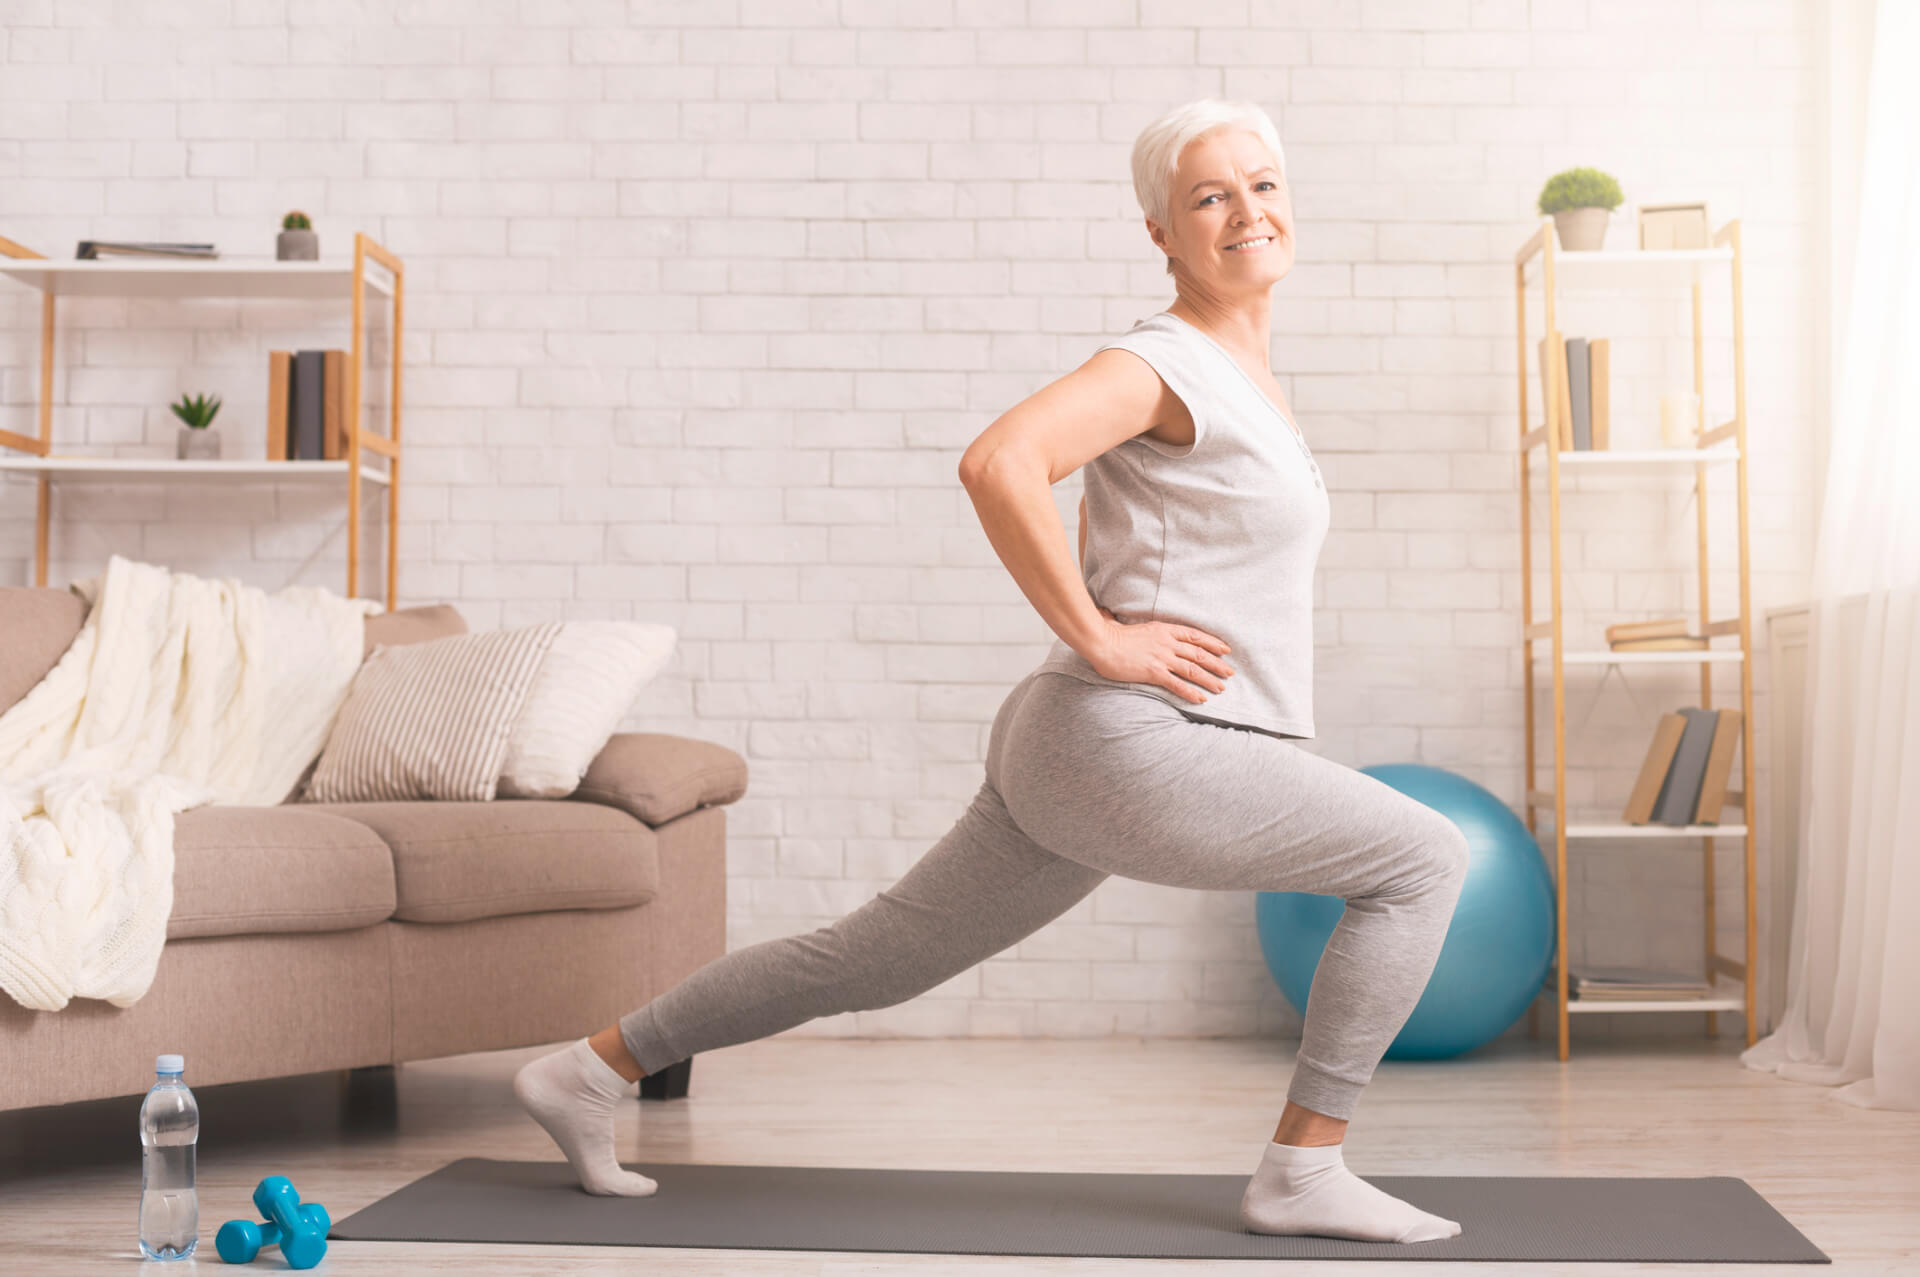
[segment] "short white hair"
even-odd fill
[[[1193,140],[1224,128],[1242,129],[1257,136],[1268,146],[1284,181],[1286,171],[1284,153],[1275,126],[1265,110],[1253,102],[1200,99],[1172,109],[1143,129],[1134,142],[1131,161],[1135,195],[1145,216],[1163,228],[1168,228],[1172,183],[1181,153]],[[1174,266],[1169,256],[1166,270],[1171,274]]]

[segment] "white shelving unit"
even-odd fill
[[[45,457],[0,457],[0,473],[44,474],[66,480],[120,483],[146,481],[168,482],[183,479],[247,482],[338,481],[347,475],[348,461],[185,460],[75,457],[52,454]],[[365,463],[361,468],[361,481],[383,486],[388,483],[388,475]]]
[[[60,260],[11,257],[0,259],[0,274],[47,293],[72,297],[251,298],[347,301],[354,292],[356,266],[340,261],[137,259],[117,257],[94,260]],[[386,297],[396,296],[398,274],[391,280],[377,273],[366,275],[365,287]]]
[[[1730,221],[1714,234],[1709,249],[1588,252],[1557,252],[1553,220],[1547,217],[1516,254],[1523,626],[1527,828],[1538,836],[1537,816],[1548,811],[1553,823],[1558,948],[1548,989],[1557,1002],[1559,1059],[1570,1057],[1570,1014],[1646,1012],[1704,1012],[1709,1036],[1717,1034],[1717,1011],[1743,1011],[1748,1046],[1758,1040],[1752,974],[1757,966],[1752,694],[1744,344],[1739,221]],[[1569,820],[1566,804],[1565,670],[1570,665],[1691,664],[1700,670],[1700,705],[1712,707],[1712,666],[1738,662],[1741,680],[1743,786],[1726,800],[1743,811],[1737,823],[1676,826]],[[1691,470],[1698,521],[1700,634],[1738,639],[1737,648],[1671,651],[1567,651],[1562,622],[1561,483],[1564,475],[1617,473],[1659,479]],[[1576,279],[1617,287],[1660,289],[1683,283],[1691,285],[1694,387],[1702,405],[1693,448],[1575,451],[1563,448],[1557,404],[1564,398],[1564,344],[1555,320],[1557,291]],[[1676,998],[1655,993],[1627,999],[1569,999],[1567,846],[1570,840],[1659,840],[1701,843],[1705,893],[1703,928],[1708,997]],[[1739,614],[1714,620],[1709,616],[1708,577],[1707,477],[1711,468],[1734,464],[1738,506]],[[1731,272],[1735,415],[1709,430],[1704,421],[1706,398],[1702,323],[1702,284],[1723,266]],[[1738,837],[1745,843],[1745,955],[1740,961],[1718,953],[1715,941],[1714,839]],[[1551,601],[1547,619],[1533,620],[1530,514],[1535,495],[1530,459],[1537,448],[1544,454],[1544,496],[1549,512]],[[1555,384],[1543,387],[1545,423],[1528,429],[1527,371],[1531,356],[1526,326],[1529,287],[1539,287],[1543,300],[1544,324]],[[1537,786],[1534,697],[1535,664],[1550,663],[1553,691],[1553,782],[1549,790]],[[1538,998],[1529,1012],[1530,1030],[1537,1033]]]
[[[339,483],[343,478],[348,508],[346,594],[357,595],[363,484],[387,488],[386,605],[392,609],[397,597],[397,540],[401,453],[404,269],[400,260],[366,235],[355,234],[352,262],[147,258],[55,261],[0,236],[0,275],[43,295],[37,436],[0,430],[0,476],[32,481],[37,487],[35,585],[46,586],[53,482],[128,483],[132,482]],[[347,458],[331,461],[216,460],[204,461],[64,455],[53,451],[55,302],[61,297],[125,297],[176,300],[203,298],[300,300],[351,304],[352,346],[348,365]],[[386,299],[392,307],[391,433],[386,436],[365,428],[362,419],[368,293]],[[368,452],[386,458],[385,470],[367,460]]]

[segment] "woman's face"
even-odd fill
[[[1194,140],[1182,151],[1170,189],[1168,228],[1147,224],[1156,246],[1180,262],[1192,284],[1210,293],[1229,296],[1271,286],[1290,270],[1294,254],[1293,220],[1288,191],[1273,154],[1256,134],[1240,129],[1223,129]],[[1234,245],[1256,237],[1267,237],[1266,245],[1235,249]]]

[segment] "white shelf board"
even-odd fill
[[[1646,664],[1669,663],[1736,662],[1744,660],[1744,653],[1738,649],[1615,651],[1610,650],[1565,652],[1562,657],[1563,664]],[[1533,654],[1535,660],[1551,660],[1551,636],[1542,636],[1529,641],[1545,647]]]
[[[272,259],[148,259],[67,260],[0,258],[0,274],[29,286],[61,296],[191,298],[351,299],[353,274],[351,259],[325,259],[318,261],[280,261]],[[369,291],[391,296],[393,287],[385,269],[370,259],[366,279]]]
[[[0,474],[11,473],[30,478],[44,473],[57,479],[115,483],[165,481],[300,482],[322,481],[345,482],[349,465],[348,461],[274,461],[259,459],[189,461],[146,458],[134,459],[55,456],[45,458],[29,456],[0,457]],[[361,466],[361,479],[383,486],[388,483],[387,475],[364,461]]]
[[[1569,1013],[1607,1013],[1745,1011],[1744,986],[1741,982],[1721,980],[1711,985],[1710,996],[1697,999],[1670,999],[1653,995],[1645,1000],[1598,1000],[1569,998],[1567,1008]],[[1550,999],[1557,999],[1557,987],[1549,986],[1546,991]]]
[[[1676,284],[1703,281],[1715,265],[1733,262],[1732,246],[1726,245],[1707,249],[1567,251],[1556,249],[1554,253],[1556,284],[1585,287],[1617,287],[1626,282],[1621,276],[1643,278],[1647,272],[1669,275]],[[1537,283],[1544,278],[1544,254],[1537,253],[1527,259],[1525,270],[1527,283]]]
[[[1690,447],[1631,450],[1576,450],[1562,449],[1559,453],[1559,462],[1563,469],[1584,469],[1603,470],[1649,466],[1662,468],[1724,463],[1738,460],[1739,452],[1736,444],[1724,442],[1703,449]],[[1546,474],[1545,439],[1536,446],[1543,450],[1537,461],[1529,456],[1530,473]]]
[[[1662,824],[1635,825],[1624,823],[1604,823],[1582,824],[1569,822],[1566,834],[1570,840],[1578,838],[1608,839],[1621,838],[1641,838],[1745,837],[1748,828],[1741,824],[1669,826]],[[1551,838],[1551,820],[1547,820],[1543,836]]]

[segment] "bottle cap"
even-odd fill
[[[182,1055],[176,1054],[162,1054],[156,1057],[156,1073],[182,1073],[184,1069],[184,1059]]]

